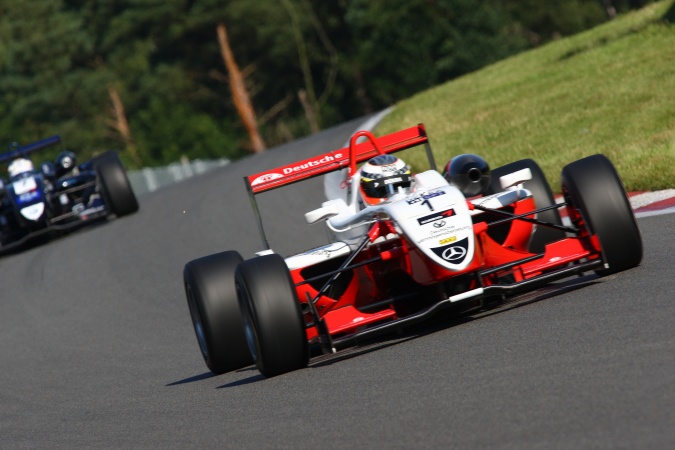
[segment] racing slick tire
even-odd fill
[[[119,217],[131,214],[137,211],[139,207],[137,200],[124,168],[116,153],[112,152],[108,152],[96,159],[95,166],[97,172],[100,180],[104,196],[110,206],[110,211]]]
[[[532,159],[523,159],[491,170],[492,177],[491,184],[487,195],[493,194],[499,192],[501,188],[499,178],[504,175],[524,169],[529,168],[532,174],[532,179],[524,182],[524,188],[532,192],[536,208],[543,208],[556,204],[554,196],[542,170],[538,164]],[[547,244],[565,238],[565,232],[556,229],[538,225],[536,226],[529,243],[529,251],[533,253],[540,253],[544,251]],[[537,219],[557,225],[562,225],[562,221],[558,209],[553,209],[537,214]]]
[[[260,372],[267,378],[306,367],[309,361],[309,350],[301,308],[289,271],[283,258],[275,253],[246,260],[237,267],[236,281],[242,313],[244,318],[246,337],[250,352]]]
[[[570,217],[575,226],[585,227],[591,235],[597,236],[606,267],[595,271],[602,277],[637,266],[642,261],[643,249],[641,235],[633,211],[618,173],[609,159],[601,154],[596,154],[571,163],[563,168],[561,176],[563,194],[567,203]]]
[[[189,262],[185,265],[183,274],[186,295],[192,321],[201,352],[207,366],[213,373],[220,374],[232,371],[252,364],[253,360],[250,355],[244,332],[244,325],[240,311],[234,279],[236,268],[243,259],[237,251],[227,251],[203,257]]]

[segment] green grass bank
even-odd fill
[[[475,153],[485,158],[493,168],[521,158],[533,158],[540,164],[555,192],[560,192],[560,171],[565,164],[593,153],[603,153],[613,161],[629,191],[656,190],[675,187],[675,0],[668,0],[652,4],[639,11],[619,17],[605,25],[499,62],[481,70],[423,92],[397,104],[374,131],[379,135],[421,123],[425,124],[439,166],[456,154]],[[416,171],[425,168],[424,153],[414,151],[405,156]]]

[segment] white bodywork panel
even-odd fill
[[[351,252],[350,246],[343,242],[335,242],[324,246],[312,249],[294,256],[289,257],[285,259],[287,265],[290,270],[306,267],[338,257],[350,254]]]
[[[45,209],[45,205],[41,202],[27,207],[22,208],[20,211],[21,215],[27,219],[32,221],[36,221],[41,218],[43,214]]]
[[[498,209],[516,202],[517,201],[525,199],[532,196],[531,192],[526,189],[512,189],[491,195],[470,200],[472,204],[492,209]],[[484,211],[474,210],[469,213],[475,215],[482,214]]]
[[[437,187],[427,190],[418,191],[404,199],[384,205],[385,210],[399,228],[401,234],[405,236],[429,258],[447,269],[460,271],[464,269],[472,262],[474,253],[474,237],[472,221],[465,198],[459,190],[446,182],[445,186]]]
[[[14,191],[17,196],[37,189],[37,184],[33,176],[27,176],[29,177],[22,178],[18,180],[13,182],[12,184]]]
[[[502,189],[507,189],[513,186],[515,186],[532,179],[532,174],[530,168],[526,168],[518,171],[507,174],[500,177],[500,183]]]
[[[438,172],[431,170],[414,175],[412,192],[399,192],[383,203],[359,209],[358,192],[358,173],[350,181],[351,189],[344,189],[344,193],[351,192],[349,204],[341,197],[323,203],[321,207],[304,215],[309,224],[325,219],[333,243],[287,258],[286,262],[290,269],[304,267],[347,254],[354,250],[376,220],[391,219],[398,234],[405,237],[429,258],[448,270],[460,271],[466,268],[472,261],[475,249],[475,239],[472,216],[484,213],[479,210],[470,210],[466,199],[459,189],[453,186]],[[531,192],[522,188],[522,182],[532,175],[527,170],[515,172],[502,177],[502,182],[518,181],[518,186],[510,186],[507,190],[488,196],[471,199],[472,204],[494,209],[498,209],[531,196]]]
[[[358,230],[358,237],[364,236],[373,221],[379,218],[392,220],[396,225],[398,233],[406,237],[429,258],[449,270],[463,270],[471,263],[474,252],[474,238],[472,221],[464,195],[456,188],[450,185],[438,172],[428,171],[414,176],[414,191],[408,194],[400,193],[393,196],[386,202],[365,208],[356,212],[347,205],[341,213],[327,219],[327,226],[340,238],[342,233],[349,233],[348,239],[339,239],[345,241],[351,241]]]

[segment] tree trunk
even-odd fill
[[[217,34],[223,60],[228,71],[230,87],[235,107],[249,135],[252,149],[255,153],[259,153],[265,150],[265,145],[259,133],[256,116],[248,93],[244,83],[244,78],[234,58],[228,39],[225,24],[221,22],[217,26]]]
[[[113,113],[115,118],[111,125],[117,130],[122,137],[124,141],[126,149],[128,150],[131,158],[140,168],[143,164],[138,152],[137,148],[132,138],[131,133],[126,116],[123,104],[117,87],[112,84],[108,84],[107,88],[110,100],[111,100]]]

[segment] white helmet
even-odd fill
[[[412,179],[410,167],[401,159],[389,154],[375,156],[366,162],[360,169],[360,184],[361,196],[364,202],[370,205],[374,205],[384,201],[397,192],[399,187],[406,188],[410,187]]]
[[[8,174],[10,178],[12,178],[20,174],[27,172],[33,171],[34,169],[33,163],[28,159],[24,158],[17,158],[9,164],[8,169]]]

